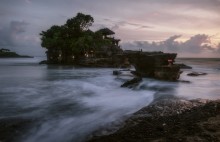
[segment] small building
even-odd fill
[[[95,36],[95,33],[96,33],[100,33],[100,35],[98,34],[98,39],[100,40],[95,40],[91,47],[87,47],[85,48],[81,47],[81,51],[77,54],[74,55],[73,49],[69,48],[62,49],[61,47],[55,47],[47,48],[48,50],[46,51],[48,63],[72,63],[76,58],[81,60],[82,59],[83,61],[83,58],[107,58],[112,57],[112,56],[122,52],[122,50],[119,45],[120,39],[115,39],[113,35],[115,34],[114,32],[107,28],[104,28],[97,31],[94,33],[90,30],[86,31],[88,35]],[[104,42],[104,44],[100,47],[98,47],[98,44],[94,42]],[[104,39],[105,40],[109,42],[105,44]]]
[[[113,31],[107,28],[102,28],[104,29],[101,29],[95,32],[100,32],[102,35],[103,39],[106,39],[110,41],[111,43],[110,45],[106,45],[102,47],[101,48],[99,51],[95,51],[95,57],[109,57],[111,56],[122,52],[122,50],[119,45],[120,39],[115,39],[113,35],[116,34]]]

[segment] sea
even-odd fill
[[[162,98],[205,99],[212,99],[210,100],[220,99],[220,59],[208,59],[184,58],[175,60],[178,63],[183,63],[192,67],[192,69],[184,69],[179,82],[175,82],[161,81],[149,78],[144,78],[142,82],[134,88],[120,88],[121,84],[132,77],[128,75],[120,76],[111,75],[114,69],[110,68],[82,68],[71,66],[45,65],[40,65],[39,62],[44,59],[38,57],[33,58],[14,58],[0,59],[0,121],[10,119],[16,120],[17,119],[32,120],[24,134],[15,141],[30,142],[81,142],[85,141],[94,134],[104,134],[109,132],[104,129],[108,128],[114,130],[113,126],[116,126],[121,123],[135,112],[151,103],[155,100]],[[194,77],[186,75],[192,71],[207,73],[206,75]]]

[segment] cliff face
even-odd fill
[[[137,74],[143,77],[151,77],[164,80],[176,80],[178,79],[180,74],[180,70],[179,66],[173,64],[177,55],[178,54],[172,53],[154,52],[126,52],[122,55],[127,58],[128,58],[130,63],[134,66],[136,70],[136,74]]]

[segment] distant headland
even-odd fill
[[[3,48],[1,49],[0,50],[0,58],[33,58],[33,57],[25,55],[20,55],[15,52],[13,52],[8,49]]]

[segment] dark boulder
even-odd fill
[[[118,70],[114,70],[113,73],[113,75],[118,75],[122,74],[122,72]]]
[[[207,73],[197,72],[193,72],[186,74],[189,76],[194,76],[207,75]]]
[[[46,60],[44,60],[39,63],[40,64],[48,64],[48,61]]]
[[[27,132],[35,121],[34,119],[26,118],[14,117],[10,117],[8,118],[1,118],[0,121],[0,142],[14,142],[19,140],[17,139],[21,139]]]
[[[138,85],[142,80],[142,78],[138,77],[137,77],[133,78],[133,79],[126,82],[121,85],[121,87],[125,87],[132,88]]]
[[[136,71],[131,71],[131,75],[132,74],[136,76],[141,77],[141,74]]]

